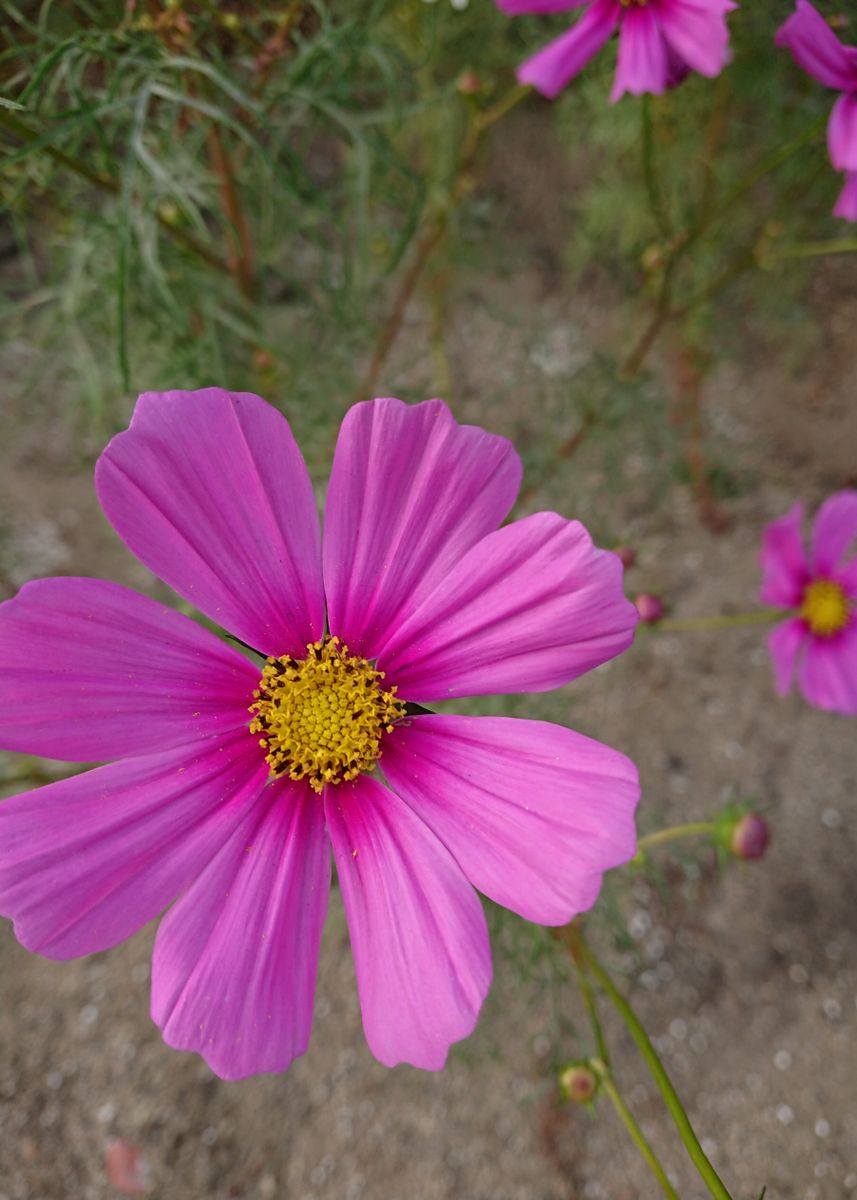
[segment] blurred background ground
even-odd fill
[[[363,1040],[344,918],[335,895],[324,941],[312,1046],[287,1075],[230,1084],[218,1081],[199,1060],[166,1049],[147,1014],[151,928],[116,950],[74,963],[47,963],[18,948],[6,923],[0,929],[0,1200],[108,1200],[105,1149],[117,1138],[139,1147],[150,1170],[150,1195],[178,1200],[637,1200],[659,1194],[605,1100],[594,1116],[556,1104],[550,1064],[589,1050],[574,992],[523,979],[515,954],[523,923],[504,921],[497,938],[497,979],[478,1030],[438,1076],[374,1064]],[[616,954],[609,921],[593,924],[663,1055],[707,1151],[736,1199],[833,1200],[857,1192],[857,1109],[854,1099],[857,968],[853,893],[857,809],[854,722],[812,711],[797,696],[777,700],[760,629],[726,633],[643,634],[625,657],[555,695],[515,701],[514,713],[559,720],[623,749],[639,763],[644,787],[640,829],[710,816],[729,796],[752,797],[775,829],[772,850],[762,863],[718,873],[708,853],[689,853],[652,875],[626,873],[610,887],[613,902],[626,915],[633,943]],[[523,512],[548,507],[585,520],[602,544],[631,543],[640,557],[628,576],[629,591],[658,590],[680,616],[739,611],[755,604],[760,530],[800,496],[813,506],[836,488],[857,484],[854,329],[857,324],[857,284],[847,266],[827,264],[814,275],[797,332],[761,328],[751,305],[737,303],[718,356],[697,387],[669,340],[620,408],[598,369],[599,360],[636,330],[607,270],[568,274],[563,249],[576,204],[577,176],[556,167],[544,129],[526,112],[509,125],[486,167],[493,229],[487,267],[459,273],[449,293],[448,394],[458,416],[514,438],[527,462]],[[21,338],[3,349],[2,439],[0,443],[0,566],[4,596],[35,575],[99,574],[165,597],[165,590],[131,559],[99,513],[92,488],[92,452],[62,389],[31,389],[34,348]],[[616,1075],[686,1200],[703,1195],[629,1041],[608,1018]],[[426,313],[417,300],[378,391],[413,398],[429,393],[435,367],[425,335]],[[306,445],[320,486],[346,395],[320,397],[326,420],[277,396]],[[590,430],[567,398],[591,380],[599,406]],[[720,466],[706,495],[691,483],[699,453]],[[582,1030],[572,1038],[556,1008]],[[2,756],[3,770],[16,771],[21,760]]]

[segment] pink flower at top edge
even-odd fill
[[[857,537],[857,491],[842,491],[829,498],[819,509],[814,523],[810,555],[806,554],[801,535],[804,507],[797,503],[787,514],[767,527],[760,556],[763,570],[762,601],[795,612],[772,631],[769,642],[778,693],[787,694],[796,673],[800,690],[809,703],[819,708],[846,714],[857,714],[857,555],[847,555]]]
[[[624,94],[661,93],[680,82],[691,69],[711,78],[719,74],[728,60],[728,30],[724,16],[738,6],[729,0],[556,0],[497,0],[500,9],[509,15],[547,13],[583,8],[583,13],[570,30],[523,63],[517,72],[520,83],[531,85],[548,98],[556,97],[618,30],[619,44],[617,67],[610,98],[613,103]]]
[[[834,104],[828,125],[828,148],[833,167],[846,173],[846,183],[834,209],[834,215],[852,221],[857,221],[857,48],[844,46],[819,12],[808,0],[798,0],[795,11],[776,33],[776,44],[789,50],[798,65],[815,80],[842,93]]]
[[[258,664],[175,610],[112,583],[82,577],[36,580],[0,607],[0,745],[24,753],[106,765],[0,803],[0,907],[27,948],[61,960],[108,949],[171,906],[156,935],[151,1012],[171,1047],[199,1052],[224,1079],[283,1069],[308,1047],[318,953],[334,859],[345,904],[367,1041],[380,1062],[440,1069],[452,1043],[470,1034],[491,979],[486,919],[474,888],[532,921],[560,925],[595,903],[603,872],[633,857],[637,772],[624,755],[567,729],[540,721],[431,714],[424,706],[456,696],[552,690],[621,653],[632,641],[637,614],[624,595],[618,557],[595,548],[582,525],[545,511],[500,527],[516,499],[522,466],[509,441],[460,424],[438,399],[410,407],[392,398],[357,404],[342,421],[328,492],[323,537],[310,477],[284,416],[255,395],[212,389],[141,396],[129,429],[112,440],[98,462],[95,481],[104,512],[134,555],[191,604],[268,659]]]

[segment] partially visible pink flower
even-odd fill
[[[834,215],[853,221],[857,220],[857,114],[857,48],[844,46],[822,16],[808,0],[797,0],[796,9],[776,33],[776,44],[789,50],[799,66],[821,84],[842,92],[834,105],[828,125],[828,148],[833,167],[846,173],[846,184],[834,209]]]
[[[764,535],[761,559],[763,574],[762,601],[795,612],[777,627],[770,636],[768,644],[774,665],[777,689],[781,695],[788,692],[796,672],[800,690],[810,703],[822,709],[848,714],[857,714],[857,556],[848,554],[857,536],[857,492],[848,490],[833,495],[819,508],[814,525],[810,555],[806,554],[801,535],[804,507],[797,503],[788,514],[769,525]]]
[[[130,427],[109,443],[95,470],[99,499],[114,528],[140,560],[202,613],[267,658],[257,664],[180,612],[114,584],[86,578],[39,579],[0,607],[0,745],[30,755],[109,764],[0,803],[0,907],[25,947],[60,960],[106,950],[173,905],[157,931],[152,976],[152,1013],[170,1046],[199,1052],[224,1079],[283,1069],[308,1046],[319,947],[334,858],[350,933],[366,1038],[379,1061],[440,1069],[451,1045],[471,1032],[492,977],[485,915],[474,888],[533,922],[562,925],[596,901],[604,871],[634,856],[637,771],[625,756],[567,729],[540,721],[431,713],[423,706],[467,695],[545,691],[566,683],[627,649],[638,617],[623,593],[619,558],[594,547],[583,525],[544,511],[503,526],[518,491],[522,466],[511,444],[476,427],[460,426],[440,400],[412,406],[388,398],[353,406],[339,430],[322,531],[311,480],[285,418],[257,396],[212,389],[141,396]]]
[[[618,29],[619,43],[617,67],[610,98],[613,103],[624,94],[661,93],[680,82],[691,69],[711,78],[719,74],[728,60],[728,32],[725,15],[738,6],[729,0],[542,0],[496,0],[500,8],[509,15],[558,12],[583,7],[585,11],[571,29],[524,63],[517,72],[520,83],[530,85],[552,99],[573,79]]]
[[[838,198],[832,215],[857,223],[857,171],[845,173],[845,184]]]

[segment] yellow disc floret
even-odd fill
[[[839,632],[846,627],[850,618],[850,605],[844,589],[838,584],[828,580],[815,580],[807,585],[804,591],[800,614],[807,622],[812,633],[821,637],[829,637]]]
[[[320,793],[326,785],[351,780],[373,767],[381,755],[381,740],[405,714],[405,704],[396,698],[396,687],[384,691],[381,685],[385,673],[375,670],[367,660],[352,655],[336,636],[307,645],[307,657],[299,661],[288,657],[268,659],[250,709],[253,716],[249,731],[261,734],[260,742],[273,773],[297,780],[306,779],[314,790]]]

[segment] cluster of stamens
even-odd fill
[[[808,584],[804,591],[800,611],[800,615],[808,624],[812,633],[821,637],[829,637],[838,633],[848,625],[851,613],[851,606],[842,586],[832,581],[819,579]]]
[[[405,704],[396,698],[396,688],[382,690],[383,672],[375,670],[367,660],[352,655],[336,636],[309,644],[304,660],[268,657],[258,689],[253,694],[251,732],[261,734],[260,743],[274,776],[288,775],[293,780],[306,779],[314,790],[320,793],[326,785],[352,780],[375,765],[381,753],[381,740],[405,714]]]

